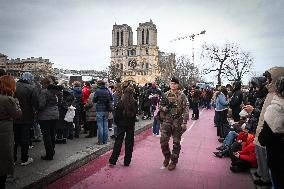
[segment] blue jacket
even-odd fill
[[[112,103],[112,95],[108,89],[104,86],[100,86],[96,91],[94,95],[93,102],[96,103],[96,111],[99,112],[108,112],[107,108],[108,104],[108,103]]]
[[[82,91],[81,87],[74,87],[73,90],[73,94],[75,98],[75,103],[74,101],[75,105],[76,111],[80,111],[82,107]]]
[[[217,96],[216,101],[216,106],[215,110],[217,111],[221,111],[227,109],[228,107],[229,102],[228,101],[223,93],[221,93]]]

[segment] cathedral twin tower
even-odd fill
[[[157,31],[156,26],[150,19],[150,22],[140,23],[137,29],[137,45],[133,45],[133,35],[132,28],[126,24],[121,25],[113,24],[112,36],[111,57],[111,67],[115,68],[122,80],[132,80],[137,83],[144,84],[148,82],[153,82],[156,78],[160,76],[159,61],[159,49],[157,45]]]

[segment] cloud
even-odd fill
[[[10,1],[0,0],[0,51],[12,58],[23,58],[41,56],[49,59],[55,63],[55,67],[78,69],[103,69],[107,67],[110,61],[111,30],[114,23],[131,25],[134,35],[134,42],[136,38],[136,29],[139,23],[151,20],[157,25],[158,33],[158,44],[161,51],[170,51],[180,54],[192,54],[192,42],[187,39],[173,43],[168,42],[172,39],[206,29],[206,34],[196,38],[194,46],[197,54],[203,42],[222,44],[228,42],[237,42],[245,49],[252,52],[256,62],[256,69],[263,70],[275,65],[282,65],[283,55],[284,28],[283,24],[284,20],[284,2],[280,0],[275,0],[271,2],[263,0],[237,1],[230,0],[202,1],[192,0],[188,1],[182,0],[172,1],[168,0],[149,1],[151,0],[137,1],[123,0],[119,1],[113,0],[108,1],[88,0],[51,0],[47,1],[41,0],[8,0]]]

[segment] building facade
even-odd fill
[[[137,45],[133,45],[133,35],[132,28],[126,24],[121,25],[113,24],[112,37],[112,46],[110,47],[111,53],[111,67],[117,71],[118,75],[122,80],[132,80],[139,84],[143,84],[155,81],[161,74],[159,66],[159,49],[157,45],[157,32],[156,25],[150,19],[150,22],[140,23],[137,29]]]
[[[49,75],[53,73],[53,69],[52,67],[53,63],[50,62],[49,59],[44,59],[41,57],[37,58],[31,57],[32,58],[22,59],[18,58],[16,59],[12,59],[8,60],[6,67],[6,72],[14,76],[18,77],[24,72],[29,72],[33,74],[35,76],[43,77]]]
[[[1,53],[0,54],[0,69],[2,69],[6,70],[6,68],[8,60],[7,56]]]

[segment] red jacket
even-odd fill
[[[91,93],[90,92],[90,87],[86,86],[85,85],[82,89],[82,100],[83,104],[86,104]]]
[[[241,161],[242,160],[244,160],[249,162],[252,168],[253,167],[257,167],[257,162],[255,150],[255,145],[253,143],[253,139],[254,137],[251,138],[250,134],[249,133],[248,140],[243,144],[242,149],[242,151],[239,151]]]

